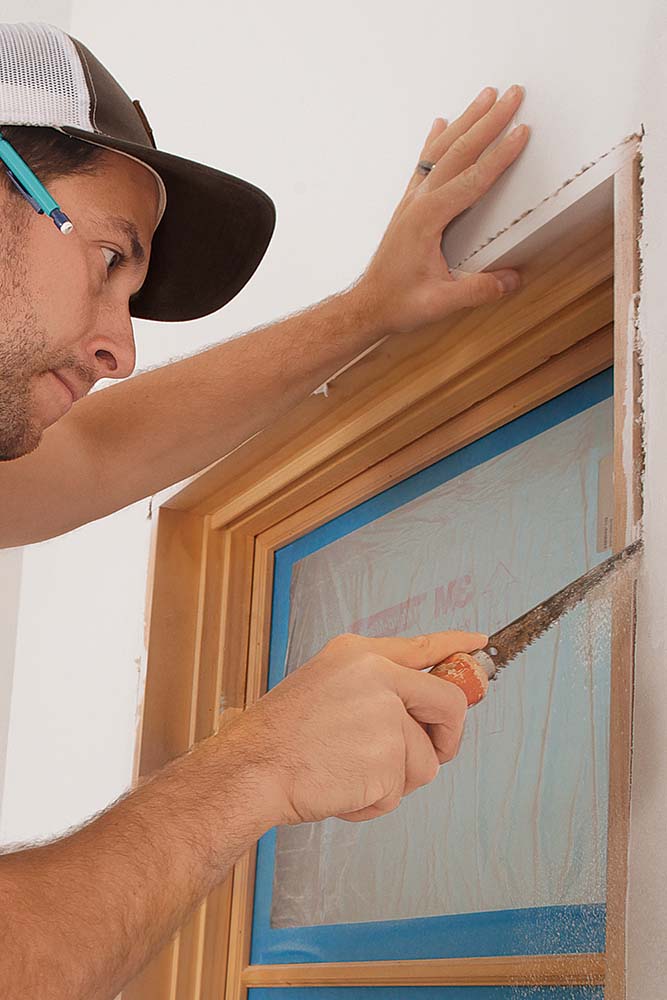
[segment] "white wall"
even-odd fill
[[[278,229],[266,261],[248,288],[222,314],[186,325],[137,324],[140,366],[157,363],[304,305],[351,282],[370,257],[435,114],[454,116],[483,85],[522,82],[529,91],[521,115],[534,129],[528,152],[492,194],[454,227],[447,244],[455,258],[463,257],[645,123],[647,129],[645,262],[642,322],[647,354],[648,457],[647,530],[651,576],[643,594],[638,689],[631,901],[630,999],[661,998],[666,969],[661,944],[667,920],[658,890],[667,870],[665,748],[667,701],[660,684],[664,660],[664,541],[659,509],[661,478],[660,429],[665,426],[664,282],[667,152],[664,116],[664,30],[659,0],[563,0],[558,4],[480,2],[468,5],[423,0],[414,8],[396,0],[343,0],[327,5],[299,0],[237,4],[191,0],[185,21],[182,6],[120,0],[110,6],[73,1],[71,28],[116,74],[132,96],[141,99],[162,147],[210,162],[264,186],[278,203]],[[31,836],[83,817],[128,782],[135,727],[136,657],[140,657],[148,531],[145,504],[26,554],[3,835]],[[33,634],[48,595],[48,641]],[[118,682],[121,691],[108,718],[100,705]],[[45,789],[45,762],[52,757],[46,775],[64,784],[52,793]],[[48,682],[40,714],[35,715],[35,691]]]
[[[23,550],[19,548],[0,550],[0,808],[2,804],[6,763],[6,755],[9,731],[9,724],[19,609],[19,600],[23,560]]]
[[[71,8],[71,0],[2,0],[0,7],[0,18],[5,22],[20,22],[45,21],[63,28],[67,30],[70,22]]]
[[[146,503],[139,503],[106,521],[98,521],[66,536],[25,548],[2,822],[2,840],[14,843],[59,832],[108,804],[127,786],[131,774],[137,709],[143,687],[143,623],[150,524],[147,519]]]

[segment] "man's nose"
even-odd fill
[[[115,317],[113,321],[107,312],[104,321],[100,323],[100,327],[91,341],[88,348],[91,356],[94,356],[94,366],[99,378],[107,378],[120,379],[127,377],[133,372],[136,362],[136,350],[131,319],[129,313],[123,317]]]

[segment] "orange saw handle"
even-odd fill
[[[467,653],[455,653],[433,668],[430,673],[459,687],[466,695],[469,707],[479,703],[485,696],[488,690],[490,680],[495,676],[497,669],[492,657],[486,651],[481,650],[471,655]]]

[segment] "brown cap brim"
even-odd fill
[[[275,228],[275,207],[268,195],[250,183],[205,165],[140,144],[97,133],[64,126],[60,131],[100,146],[127,154],[151,166],[162,177],[167,193],[167,208],[153,238],[149,270],[144,284],[132,303],[131,314],[136,317],[164,321],[183,321],[208,315],[225,305],[244,287],[261,262]]]

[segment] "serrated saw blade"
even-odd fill
[[[491,636],[487,645],[482,652],[491,658],[497,670],[502,669],[540,637],[566,613],[575,607],[588,594],[622,564],[626,563],[641,551],[642,543],[640,539],[601,563]]]

